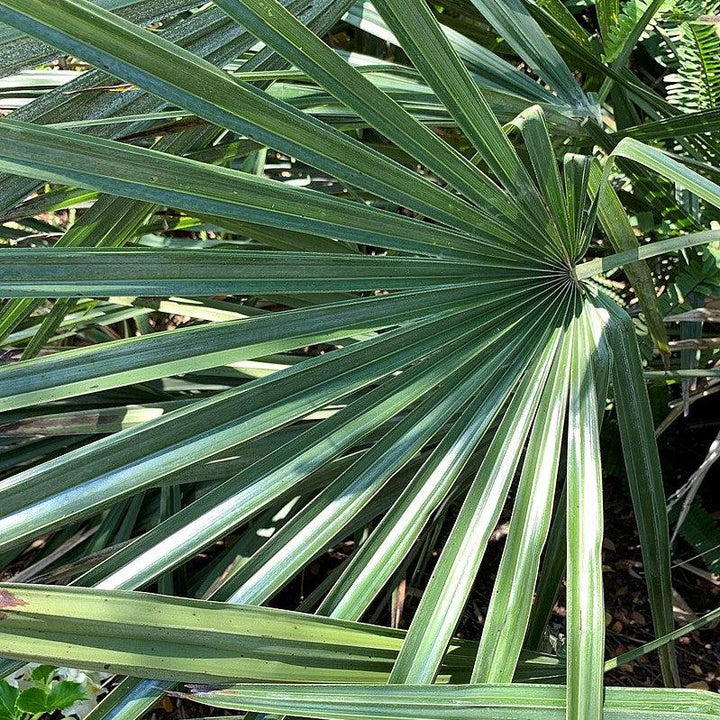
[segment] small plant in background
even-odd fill
[[[90,709],[88,705],[89,693],[97,694],[100,688],[90,681],[90,677],[84,674],[57,668],[51,665],[27,666],[21,671],[12,675],[10,679],[0,679],[0,720],[36,720],[45,715],[51,715],[58,710],[64,716],[75,714],[83,718]],[[83,678],[72,681],[62,676],[69,673]]]

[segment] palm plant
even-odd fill
[[[602,463],[598,432],[611,382],[666,685],[676,685],[668,528],[660,467],[634,323],[592,278],[626,265],[656,340],[664,342],[646,258],[719,240],[718,230],[698,229],[639,247],[611,177],[623,171],[643,188],[669,180],[720,209],[720,187],[666,152],[624,132],[606,133],[596,95],[586,93],[546,33],[606,77],[602,98],[614,89],[649,104],[650,91],[627,77],[622,65],[643,29],[636,26],[608,64],[598,61],[564,14],[510,0],[472,0],[481,15],[538,76],[538,83],[486,48],[441,25],[424,0],[376,1],[375,30],[401,47],[415,68],[339,54],[320,39],[352,5],[343,1],[216,0],[210,8],[179,0],[138,3],[77,0],[0,0],[0,15],[15,49],[13,71],[64,52],[96,67],[0,119],[0,196],[6,221],[92,200],[94,204],[58,238],[3,249],[0,330],[7,344],[24,346],[24,360],[0,367],[0,404],[8,437],[38,434],[52,438],[8,447],[9,477],[0,483],[0,547],[6,564],[35,539],[49,535],[47,567],[71,548],[82,548],[68,574],[74,587],[4,584],[0,590],[0,631],[6,671],[18,661],[56,662],[129,675],[93,714],[135,719],[177,682],[248,682],[225,689],[197,687],[193,697],[221,707],[322,718],[615,717],[717,716],[720,706],[706,694],[678,690],[604,689]],[[450,529],[407,633],[358,622],[446,524]],[[453,638],[490,538],[517,476],[510,528],[479,643]],[[131,318],[144,330],[152,309],[210,321],[170,332],[151,332],[35,357],[43,347],[97,317],[101,326]],[[296,613],[262,607],[335,542],[366,527],[368,536]],[[695,159],[708,122],[701,114],[680,118],[656,98],[655,139],[686,132],[685,158]],[[567,655],[565,660],[539,651],[562,577],[567,576]],[[315,190],[262,172],[265,147],[308,165]],[[191,583],[177,569],[240,528],[245,533]],[[212,228],[221,239],[190,247],[177,228]],[[600,228],[613,253],[585,257]],[[290,309],[275,313],[239,298],[268,298]],[[32,314],[45,297],[55,299],[48,314]],[[276,528],[259,542],[254,522]],[[22,202],[46,181],[54,187]],[[156,584],[161,594],[130,593]],[[161,33],[141,27],[164,19]]]

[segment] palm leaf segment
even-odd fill
[[[165,414],[158,419],[70,451],[5,480],[0,489],[0,549],[8,550],[187,472],[202,473],[204,463],[338,401],[344,407],[321,421],[305,424],[265,454],[103,561],[76,583],[106,590],[143,588],[288,495],[320,493],[245,563],[213,587],[212,600],[263,605],[331,543],[378,516],[374,531],[327,588],[317,613],[357,621],[402,567],[430,523],[454,501],[460,507],[413,621],[385,677],[391,685],[428,685],[435,682],[513,480],[519,476],[510,530],[480,642],[466,667],[466,680],[485,684],[510,683],[521,671],[526,632],[546,620],[530,612],[559,478],[565,476],[567,516],[552,532],[567,533],[568,648],[567,717],[601,718],[603,710],[602,494],[598,428],[610,374],[618,399],[657,632],[671,631],[668,542],[660,473],[633,329],[624,313],[592,292],[577,269],[594,227],[597,194],[587,191],[593,159],[569,154],[559,169],[541,109],[531,107],[517,120],[530,162],[521,159],[423,0],[379,0],[376,8],[478,155],[473,164],[345,61],[277,0],[217,0],[216,6],[321,86],[440,181],[436,183],[247,82],[234,79],[198,54],[139,28],[84,0],[36,0],[0,0],[0,19],[135,86],[170,105],[299,159],[378,200],[371,204],[342,199],[184,157],[90,135],[9,119],[0,120],[0,168],[8,174],[92,189],[112,196],[105,214],[131,202],[136,223],[163,204],[225,224],[243,223],[316,238],[315,252],[112,249],[71,237],[50,249],[5,250],[1,288],[19,318],[35,297],[328,293],[332,300],[295,310],[84,348],[0,369],[0,403],[9,410],[287,351],[313,343],[340,341],[342,348]],[[662,172],[669,168],[688,183],[699,177],[627,140],[616,151]],[[55,659],[51,645],[29,642],[20,631],[7,652],[14,657]],[[537,592],[553,596],[558,582],[542,575]],[[674,659],[666,649],[663,670],[672,682]],[[718,191],[703,184],[700,196],[715,203]],[[342,294],[379,290],[385,295],[349,298]],[[269,693],[265,709],[288,710]],[[356,242],[378,249],[372,256],[355,251]],[[477,2],[500,17],[507,8]]]

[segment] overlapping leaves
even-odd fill
[[[128,129],[97,135],[39,125],[34,114],[0,120],[0,158],[10,206],[37,183],[47,181],[104,193],[107,206],[55,247],[3,249],[0,295],[11,299],[0,322],[9,333],[32,308],[32,298],[129,296],[278,296],[299,308],[80,348],[0,368],[0,409],[53,416],[71,399],[175,376],[265,360],[275,371],[249,382],[246,376],[199,400],[167,407],[154,419],[33,463],[0,483],[0,549],[12,554],[44,533],[74,531],[82,521],[100,517],[99,550],[111,550],[73,582],[99,591],[3,588],[0,632],[7,657],[95,665],[114,652],[110,668],[146,679],[389,682],[382,693],[337,688],[340,701],[294,690],[280,696],[265,688],[200,693],[207,702],[253,710],[339,717],[408,717],[407,697],[427,697],[434,717],[462,717],[481,701],[493,712],[520,707],[541,717],[624,717],[620,701],[637,702],[650,717],[662,717],[676,701],[701,718],[717,710],[674,695],[603,696],[604,621],[601,572],[602,504],[599,429],[609,376],[613,378],[657,635],[672,631],[668,544],[660,472],[635,340],[627,317],[583,281],[614,263],[636,260],[638,252],[577,266],[594,232],[596,211],[607,222],[606,177],[593,180],[593,159],[568,153],[559,167],[542,109],[529,108],[518,121],[529,162],[518,154],[450,40],[423,0],[381,1],[376,7],[428,86],[477,153],[475,164],[319,39],[345,9],[341,3],[313,3],[310,11],[270,0],[221,0],[190,19],[210,37],[231,25],[240,53],[255,36],[267,44],[242,69],[294,66],[425,170],[422,174],[223,69],[182,34],[184,18],[164,34],[154,34],[86,0],[0,0],[0,19],[131,84],[140,110],[180,107],[208,126],[153,131],[176,140],[153,149],[119,140]],[[205,577],[195,593],[227,604],[264,605],[330,545],[369,525],[367,540],[330,580],[311,608],[335,620],[121,594],[157,582],[172,591],[174,571],[210,545],[298,497],[301,507],[271,539]],[[568,643],[567,700],[553,688],[537,687],[536,693],[503,684],[529,676],[525,642],[538,570],[562,476],[566,484]],[[545,82],[585,118],[595,114],[591,104],[535,21],[518,3],[475,3]],[[158,206],[174,208],[251,237],[287,237],[293,249],[125,248]],[[221,138],[221,128],[293,157],[343,183],[347,198],[299,187],[193,157]],[[406,567],[452,504],[443,548],[406,635],[354,624]],[[459,645],[452,639],[494,528],[518,475],[510,532],[479,646]],[[638,141],[623,141],[615,151],[691,189],[709,203],[720,204],[718,187]],[[120,548],[115,546],[123,516],[144,493],[161,486],[159,522]],[[459,655],[472,689],[458,691],[465,709],[432,687]],[[281,363],[276,355],[323,343],[336,343],[334,351]],[[306,625],[347,652],[304,644],[295,637]],[[107,702],[134,717],[133,690],[110,695]],[[68,309],[58,303],[42,337],[53,337]],[[383,639],[376,658],[363,655],[362,634]],[[665,649],[662,668],[668,684],[676,678],[673,652]],[[230,624],[249,618],[248,634],[212,624],[225,616]],[[267,633],[249,640],[253,624],[268,621]],[[137,684],[148,698],[163,688]],[[269,639],[271,657],[253,653]],[[237,658],[238,633],[249,646]],[[62,610],[75,614],[53,628]],[[210,467],[232,458],[217,476]],[[100,638],[90,648],[78,636]],[[126,222],[113,225],[120,206]]]

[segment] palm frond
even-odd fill
[[[658,4],[626,6],[618,21],[611,1],[599,7],[609,66],[594,56],[590,39],[559,4],[483,1],[453,3],[453,11],[485,28],[468,39],[422,0],[382,0],[350,10],[351,23],[396,46],[392,57],[369,57],[361,45],[340,53],[323,39],[353,4],[348,0],[219,0],[214,4],[93,2],[84,0],[0,0],[0,52],[17,39],[16,65],[66,52],[94,67],[43,90],[0,122],[1,343],[21,359],[0,366],[0,469],[0,550],[5,565],[35,543],[43,549],[18,583],[0,586],[0,634],[5,672],[20,660],[72,664],[128,675],[91,716],[135,719],[176,682],[240,683],[230,688],[195,687],[191,697],[215,706],[323,718],[510,717],[624,718],[713,717],[720,714],[712,698],[690,691],[604,688],[603,536],[601,422],[611,379],[657,636],[673,638],[670,550],[660,468],[637,338],[627,313],[597,290],[593,277],[626,266],[656,341],[666,343],[650,269],[639,261],[718,240],[718,231],[696,223],[649,243],[639,243],[613,178],[631,179],[634,201],[647,186],[660,191],[651,201],[664,210],[663,181],[686,188],[708,209],[720,207],[719,185],[631,133],[606,134],[596,96],[588,93],[565,57],[578,57],[644,108],[668,108],[621,67]],[[502,511],[512,506],[511,526],[478,642],[454,637]],[[265,608],[332,546],[353,547],[294,610]],[[373,614],[406,575],[423,588],[406,632],[383,627]],[[567,574],[567,660],[537,652],[562,575]],[[526,73],[478,42],[490,24],[525,65]],[[678,684],[674,647],[663,642],[660,659],[666,684]],[[646,140],[678,125],[660,110]],[[181,316],[186,327],[156,331],[155,320]],[[59,209],[71,218],[61,229],[44,219]],[[685,130],[707,127],[700,116],[687,116]]]

